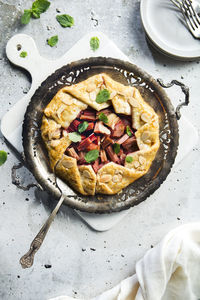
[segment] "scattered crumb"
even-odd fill
[[[45,268],[51,268],[53,266],[49,264],[45,264],[45,266],[44,264]]]
[[[96,249],[94,248],[90,248],[91,251],[96,251]]]

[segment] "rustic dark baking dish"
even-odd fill
[[[43,113],[44,109],[58,91],[64,86],[80,82],[97,73],[105,72],[115,80],[127,85],[137,86],[146,102],[150,104],[159,116],[160,124],[160,138],[161,144],[156,156],[148,173],[133,183],[116,195],[105,195],[85,196],[78,194],[65,184],[65,203],[71,207],[86,212],[107,213],[121,211],[142,202],[158,188],[166,178],[170,171],[174,162],[177,152],[179,137],[178,124],[177,119],[180,118],[180,106],[188,104],[189,93],[187,88],[180,82],[174,81],[169,85],[165,86],[160,79],[159,83],[147,73],[131,63],[111,58],[96,57],[77,61],[62,67],[56,71],[46,79],[36,91],[28,105],[24,120],[23,129],[23,143],[25,158],[29,168],[42,188],[47,191],[56,198],[60,197],[60,191],[56,185],[55,178],[49,167],[48,155],[42,140],[40,130]],[[185,102],[183,103],[175,110],[170,100],[162,87],[169,87],[173,84],[177,84],[181,87],[186,96]]]

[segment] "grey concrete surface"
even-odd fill
[[[64,294],[71,296],[87,299],[113,286],[126,277],[134,273],[136,261],[162,238],[164,234],[174,227],[184,223],[199,220],[200,212],[200,186],[199,182],[200,170],[200,149],[198,144],[183,162],[173,169],[166,181],[152,197],[133,209],[131,213],[111,230],[103,233],[98,233],[92,230],[70,209],[66,207],[62,207],[55,220],[42,247],[36,256],[34,265],[31,269],[23,270],[19,264],[19,259],[27,250],[32,239],[53,208],[54,202],[46,193],[33,189],[25,191],[19,189],[11,182],[11,167],[19,160],[6,144],[1,133],[0,138],[0,149],[8,151],[8,160],[0,169],[0,299],[7,300],[26,300],[45,299]],[[173,79],[181,80],[191,88],[191,102],[188,108],[184,108],[184,114],[199,130],[200,126],[199,87],[200,62],[179,62],[161,55],[147,43],[141,23],[139,11],[140,1],[136,0],[88,0],[84,1],[58,0],[51,1],[51,8],[37,20],[33,20],[26,26],[20,25],[19,19],[23,9],[30,8],[32,1],[18,0],[0,0],[0,119],[30,88],[31,80],[28,74],[10,64],[5,55],[5,47],[9,38],[16,33],[25,33],[31,35],[35,40],[43,56],[54,58],[61,56],[77,41],[85,34],[95,29],[106,33],[132,61],[150,73],[156,78],[161,77],[167,82]],[[71,28],[62,28],[55,19],[56,9],[73,16],[75,20],[75,26]],[[18,175],[24,184],[34,181],[27,169],[23,168],[18,171]],[[59,41],[56,47],[50,48],[46,43],[46,39],[55,34],[59,34]],[[175,106],[182,94],[176,89],[172,89],[168,91]],[[44,266],[51,265],[50,269]]]

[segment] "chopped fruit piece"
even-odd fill
[[[112,133],[112,137],[121,137],[124,133],[125,127],[121,120],[115,125],[114,131],[113,129]]]
[[[107,116],[108,117],[108,121],[107,125],[114,130],[115,126],[120,120],[118,116],[116,114],[112,113]]]
[[[99,133],[103,134],[110,135],[111,132],[110,131],[106,126],[105,127],[101,121],[98,121],[95,125],[94,131],[95,133]]]
[[[123,166],[124,165],[126,156],[125,152],[124,154],[123,152],[120,156],[120,162]]]
[[[107,116],[113,112],[109,109],[104,109],[102,110],[98,112],[97,111],[97,116],[98,116],[102,113],[106,115]]]
[[[85,155],[85,153],[81,151],[80,153],[79,151],[79,156],[78,163],[81,164],[85,164],[86,162],[84,157]]]
[[[112,148],[112,146],[110,146],[106,148],[106,151],[108,155],[111,160],[112,161],[116,163],[120,161],[119,160],[117,154],[116,155]]]
[[[131,137],[122,144],[123,148],[128,151],[136,151],[138,147],[137,144],[137,142],[135,136]]]
[[[77,131],[78,127],[81,122],[75,119],[70,125],[70,127],[74,129],[73,131]]]
[[[125,117],[127,118],[121,118],[122,121],[126,128],[126,126],[132,127],[131,126],[132,122],[131,117],[127,116]]]
[[[107,162],[107,158],[105,150],[101,150],[100,155],[102,164],[103,162]]]
[[[71,148],[67,148],[66,151],[67,155],[68,155],[78,160],[79,158],[79,157],[74,148],[72,146]]]
[[[92,143],[87,147],[87,151],[90,151],[95,149],[99,150],[99,146],[96,144]]]
[[[86,138],[86,136],[82,135],[81,136],[81,140],[87,139]]]
[[[95,141],[94,139],[94,142],[95,144],[100,146],[100,136],[98,136],[97,136]]]
[[[92,123],[89,123],[87,129],[84,131],[89,131],[94,129],[94,123],[90,122]]]
[[[86,150],[88,146],[92,143],[91,139],[89,137],[85,139],[80,142],[77,148],[78,151]]]
[[[70,125],[67,129],[68,133],[74,132],[74,128]]]
[[[89,137],[92,143],[93,141],[96,142],[97,138],[94,134],[93,132]]]
[[[97,173],[99,169],[99,159],[95,160],[94,164],[92,166],[95,173]]]
[[[111,138],[107,136],[103,141],[102,146],[103,150],[104,149],[111,144],[115,143],[114,142]]]
[[[128,138],[129,140],[129,136],[126,134],[124,135],[120,138],[120,139],[115,142],[118,144],[123,144]]]
[[[89,110],[85,110],[81,116],[80,117],[81,120],[86,120],[91,121],[96,120],[96,116],[95,112]]]

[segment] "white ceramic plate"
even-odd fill
[[[200,39],[195,39],[188,30],[185,25],[183,16],[179,10],[172,4],[170,0],[141,0],[140,10],[142,22],[147,35],[150,40],[156,45],[158,49],[165,53],[165,54],[170,55],[177,59],[187,60],[200,58]]]

